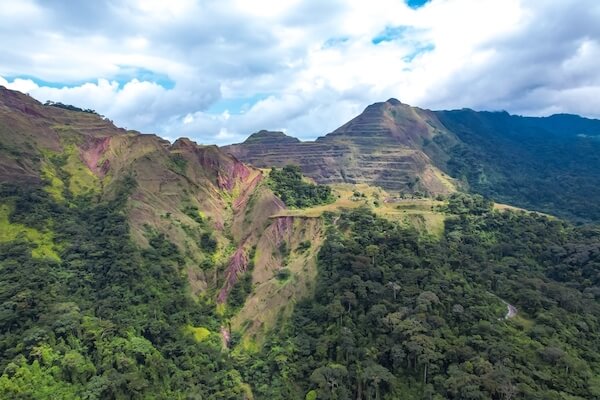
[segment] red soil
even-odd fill
[[[110,168],[110,164],[109,160],[105,160],[101,165],[98,165],[99,161],[110,146],[111,137],[89,137],[80,151],[81,158],[88,168],[97,176],[104,177]]]
[[[226,279],[224,285],[219,293],[217,300],[220,303],[224,303],[227,299],[229,293],[238,280],[239,276],[247,270],[248,264],[248,256],[244,247],[242,244],[236,251],[231,258],[228,266],[226,272]]]

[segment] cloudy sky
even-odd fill
[[[202,143],[232,143],[259,129],[283,130],[306,140],[328,133],[363,110],[368,104],[394,97],[412,105],[433,109],[464,108],[503,110],[526,115],[546,115],[563,111],[600,118],[600,1],[594,0],[126,0],[73,1],[69,0],[5,0],[0,9],[0,85],[26,92],[42,101],[53,100],[97,110],[120,126],[157,134],[170,139],[186,135]]]

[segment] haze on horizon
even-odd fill
[[[409,104],[432,109],[470,108],[508,111],[515,114],[542,115],[565,112],[600,118],[600,69],[596,68],[600,55],[600,3],[596,1],[456,0],[381,0],[283,1],[261,0],[196,1],[190,0],[108,0],[89,2],[22,0],[5,4],[0,9],[0,85],[29,93],[40,101],[53,100],[96,110],[121,126],[158,134],[169,139],[186,136],[203,143],[225,144],[243,140],[249,134],[261,129],[282,130],[305,141],[329,132],[362,111],[367,104],[393,97]]]

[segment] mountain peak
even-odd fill
[[[301,142],[280,132],[260,131],[250,136],[244,143],[227,146],[227,151],[241,160],[262,168],[274,166],[280,167],[291,163],[299,165],[304,173],[319,183],[366,183],[380,186],[387,190],[408,192],[421,191],[431,193],[447,193],[454,190],[454,184],[439,171],[425,151],[438,151],[436,145],[431,143],[434,136],[443,135],[448,136],[447,140],[452,142],[452,137],[430,111],[414,108],[396,99],[392,98],[384,102],[375,103],[369,106],[358,116],[329,134],[314,141]],[[426,142],[430,146],[425,150]]]
[[[245,140],[245,144],[259,144],[278,143],[297,143],[301,141],[295,137],[287,136],[284,132],[279,131],[275,131],[261,130],[252,134]]]

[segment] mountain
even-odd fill
[[[253,305],[257,328],[270,329],[276,315],[289,305],[279,297],[301,295],[307,291],[306,285],[283,285],[275,276],[283,266],[283,256],[278,246],[292,248],[306,239],[317,240],[322,233],[320,221],[313,219],[304,222],[302,217],[271,217],[286,207],[265,183],[264,173],[248,166],[214,146],[200,146],[188,139],[179,139],[172,144],[156,136],[116,128],[110,121],[94,113],[72,110],[54,105],[43,105],[26,95],[0,87],[0,181],[5,184],[26,185],[42,188],[54,202],[71,207],[76,199],[89,198],[94,205],[114,201],[128,184],[127,197],[123,207],[130,235],[135,245],[146,249],[158,235],[176,246],[183,256],[181,261],[193,295],[207,295],[226,312],[231,290],[239,290],[239,280],[253,272],[254,293],[262,298],[270,297],[269,311],[263,310],[265,304]],[[299,255],[287,255],[288,271],[294,274],[303,269],[314,269],[314,259],[318,246]],[[13,199],[3,210],[7,211],[18,206]],[[291,229],[301,222],[305,230],[299,231]],[[297,279],[302,283],[310,274],[304,274]],[[43,227],[50,234],[52,227]]]
[[[363,113],[338,129],[312,142],[298,142],[282,134],[266,137],[259,134],[252,135],[243,143],[224,147],[224,150],[257,167],[282,166],[290,162],[301,166],[303,172],[320,183],[369,183],[395,192],[447,194],[461,188],[490,197],[496,200],[565,217],[577,222],[599,221],[600,217],[600,206],[589,198],[600,198],[600,121],[572,115],[558,115],[542,118],[514,116],[504,112],[477,112],[472,110],[430,111],[408,106],[393,98],[384,103],[376,103],[366,108]]]
[[[457,136],[461,143],[447,149],[450,159],[447,170],[449,174],[466,182],[471,191],[480,193],[500,201],[561,216],[577,222],[600,221],[600,209],[597,202],[589,200],[600,197],[600,121],[572,115],[556,115],[540,118],[514,116],[504,112],[476,112],[472,110],[458,110],[437,112],[440,121]]]
[[[380,186],[386,190],[410,192],[420,191],[433,194],[448,194],[455,190],[455,183],[433,163],[432,156],[443,164],[444,155],[437,142],[452,143],[457,140],[438,120],[434,113],[405,105],[393,98],[385,102],[371,105],[360,115],[333,132],[312,142],[299,142],[281,133],[266,135],[264,131],[253,134],[244,143],[223,147],[225,151],[250,164],[263,168],[273,166],[281,167],[289,163],[300,165],[304,173],[320,183],[365,183]]]
[[[25,94],[0,88],[0,399],[395,399],[599,399],[600,393],[600,228],[592,224],[577,226],[556,217],[503,204],[463,191],[475,187],[469,171],[483,171],[489,182],[511,182],[507,160],[487,158],[492,143],[505,158],[514,145],[516,157],[535,156],[536,150],[518,150],[523,133],[536,129],[530,142],[543,149],[537,135],[553,135],[548,148],[575,140],[585,155],[587,140],[594,140],[596,122],[566,115],[540,120],[467,110],[439,113],[412,108],[393,100],[368,107],[368,112],[314,143],[303,143],[280,132],[260,131],[235,149],[243,159],[258,151],[272,162],[287,164],[283,151],[315,170],[314,180],[333,182],[327,185],[315,184],[294,165],[263,171],[214,146],[201,146],[183,137],[172,144],[156,136],[121,129],[93,111],[62,104],[41,104]],[[574,178],[587,176],[576,158],[569,167],[556,163]],[[356,184],[345,182],[339,165],[347,176],[365,176]],[[399,196],[397,191],[421,191],[420,196]],[[519,172],[534,177],[533,163]]]

